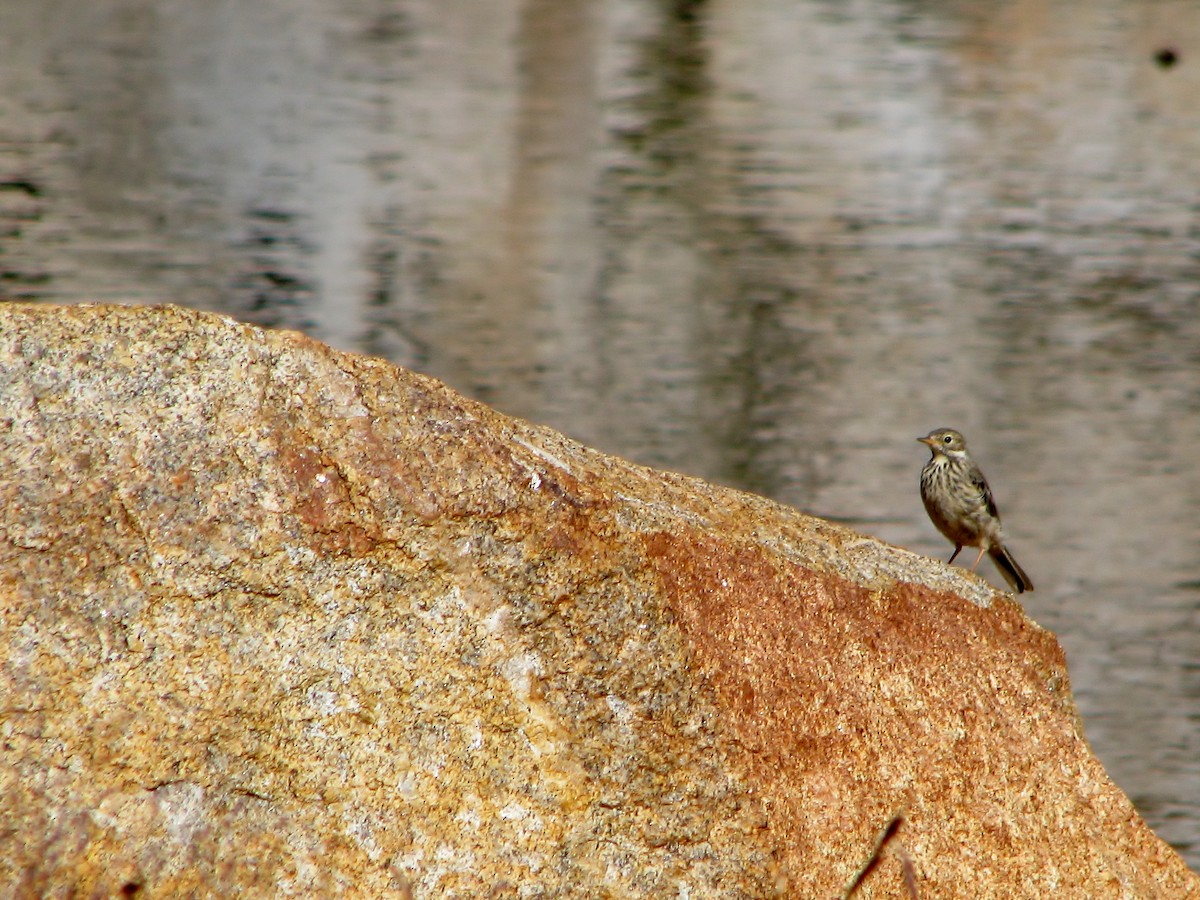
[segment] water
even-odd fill
[[[173,0],[7,0],[0,9],[0,294],[12,300],[178,302],[293,328],[439,376],[466,393],[620,455],[759,492],[924,553],[949,555],[919,504],[915,478],[927,452],[913,439],[942,424],[964,430],[998,497],[1013,550],[1038,585],[1025,607],[1063,640],[1090,742],[1157,831],[1200,868],[1200,105],[1200,7],[1182,0],[926,4],[912,0],[494,0],[464,8],[431,0],[199,4]]]

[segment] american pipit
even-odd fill
[[[948,562],[952,563],[964,546],[979,547],[979,553],[970,571],[975,571],[985,552],[989,554],[1006,580],[1018,594],[1035,589],[1032,582],[1004,545],[1000,519],[991,491],[981,471],[969,456],[963,436],[954,429],[940,428],[917,440],[929,446],[932,452],[920,475],[921,496],[930,518],[940,532],[956,546]]]

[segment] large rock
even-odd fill
[[[1087,749],[1070,696],[1061,649],[1013,603],[965,574],[758,498],[634,466],[465,400],[435,381],[310,341],[179,308],[0,308],[0,641],[0,894],[29,896],[350,894],[363,896],[834,897],[863,869],[884,826],[895,824],[856,897],[903,897],[905,861],[923,897],[1200,897],[1200,882],[1146,826]]]

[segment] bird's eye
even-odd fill
[[[952,440],[952,436],[947,434],[948,435],[944,435],[942,439],[944,444],[951,444],[953,439]]]

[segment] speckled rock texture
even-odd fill
[[[755,497],[631,465],[464,399],[439,383],[376,360],[336,352],[312,340],[177,308],[7,306],[0,319],[0,896],[714,897],[838,897],[869,859],[879,831],[899,813],[905,819],[854,896],[901,898],[905,858],[923,898],[1179,898],[1200,896],[1199,880],[1148,829],[1088,750],[1072,704],[1061,649],[1012,602],[966,574]]]

